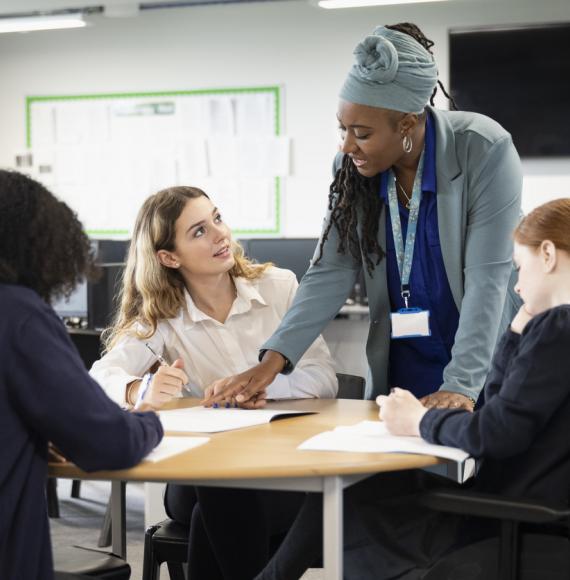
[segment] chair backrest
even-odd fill
[[[365,379],[356,375],[337,373],[338,385],[338,389],[337,398],[344,399],[363,399],[365,388]]]

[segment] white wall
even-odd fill
[[[407,20],[415,22],[436,42],[435,50],[443,82],[447,85],[447,32],[450,27],[506,23],[528,23],[570,20],[570,0],[452,0],[448,2],[391,7],[327,11],[298,1],[205,6],[190,8],[145,11],[135,18],[126,19],[92,18],[93,26],[87,29],[0,36],[0,166],[12,166],[14,153],[25,146],[25,99],[26,95],[150,91],[251,85],[282,84],[285,88],[285,130],[293,140],[292,176],[286,181],[284,229],[287,236],[314,236],[318,234],[327,197],[331,163],[336,146],[336,104],[338,90],[352,61],[352,50],[358,41],[376,25]],[[570,159],[554,161],[535,161],[525,165],[525,172],[540,176],[556,174],[554,183],[560,195],[570,195]],[[540,181],[532,186],[539,190],[543,187]]]

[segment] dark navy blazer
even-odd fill
[[[51,308],[34,292],[24,287],[0,283],[0,442],[0,573],[1,580],[49,580],[53,577],[51,549],[45,494],[47,471],[47,445],[50,440],[72,461],[85,471],[125,468],[137,464],[162,438],[162,426],[154,413],[129,413],[120,409],[88,374],[62,323]]]

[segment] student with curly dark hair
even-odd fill
[[[120,409],[88,374],[62,323],[49,304],[57,297],[70,293],[93,267],[89,241],[73,211],[37,182],[19,173],[0,170],[0,436],[2,443],[0,450],[0,579],[50,580],[53,576],[52,561],[45,494],[49,441],[67,457],[86,471],[126,468],[137,464],[162,438],[162,426],[154,413],[129,413]]]
[[[73,211],[65,204],[60,202],[43,186],[15,172],[0,171],[0,218],[2,222],[0,233],[0,281],[4,283],[17,284],[31,288],[48,303],[62,295],[68,295],[82,279],[94,271],[93,259],[90,243]]]

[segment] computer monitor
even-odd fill
[[[86,281],[80,283],[69,297],[65,298],[61,298],[53,304],[53,308],[60,318],[87,318],[88,314],[88,285]]]
[[[308,269],[318,243],[318,238],[251,238],[246,241],[246,255],[260,263],[267,262],[272,262],[278,267],[288,269],[294,272],[299,282]]]
[[[121,263],[126,262],[127,254],[130,240],[116,240],[96,239],[92,239],[91,242],[96,254],[96,261],[101,264],[116,263]]]
[[[99,330],[106,328],[112,323],[118,305],[118,297],[125,265],[124,263],[111,263],[109,264],[100,264],[101,274],[100,278],[96,281],[88,284],[88,326],[90,329]]]
[[[252,238],[245,240],[238,240],[243,247],[246,255],[260,263],[270,261],[279,267],[291,270],[295,273],[299,282],[310,266],[310,262],[314,255],[319,242],[319,238]],[[359,304],[367,304],[368,300],[364,274],[361,270],[357,278],[349,299]]]

